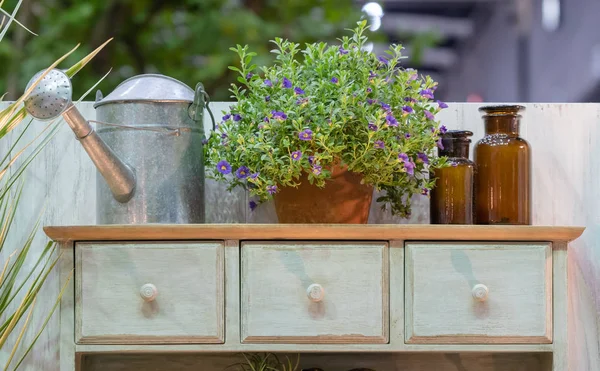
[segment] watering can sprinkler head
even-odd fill
[[[71,128],[107,183],[115,199],[120,202],[125,203],[133,197],[136,185],[135,175],[132,169],[122,161],[116,155],[97,134],[93,128],[74,105],[72,101],[72,82],[65,72],[54,68],[44,76],[26,99],[24,103],[26,111],[34,118],[40,120],[52,120],[62,116]],[[27,90],[35,83],[46,70],[42,70],[33,77],[28,84]]]
[[[39,120],[51,120],[57,118],[72,105],[72,86],[71,81],[64,71],[53,69],[46,74],[39,82],[24,102],[25,109],[31,116]],[[40,77],[46,70],[42,70],[35,75],[29,82],[26,89],[27,90],[38,81]]]

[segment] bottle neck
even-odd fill
[[[485,117],[485,134],[503,134],[516,137],[519,135],[520,121],[520,116],[514,116],[491,116]]]
[[[469,159],[469,154],[470,140],[462,140],[453,138],[449,138],[441,141],[445,149],[439,149],[439,155],[447,157],[462,158]]]

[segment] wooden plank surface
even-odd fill
[[[330,239],[347,240],[419,240],[454,241],[458,240],[471,241],[572,241],[583,233],[584,227],[538,226],[429,225],[371,225],[267,224],[241,224],[232,226],[231,224],[217,224],[175,225],[147,224],[145,225],[107,225],[85,226],[48,226],[43,229],[49,237],[58,241],[73,240],[77,241],[112,240],[170,240],[193,239],[234,239],[238,240],[255,239],[310,240]]]
[[[406,344],[397,341],[393,344],[278,344],[243,344],[243,352],[281,352],[314,353],[342,352],[347,353],[372,353],[383,354],[392,352],[401,353],[438,353],[442,352],[463,353],[492,353],[496,354],[503,353],[551,353],[554,349],[553,344]],[[240,343],[226,341],[225,345],[203,344],[180,344],[122,345],[110,344],[106,345],[90,344],[78,344],[75,348],[78,353],[142,353],[146,354],[161,353],[229,353],[241,353]]]

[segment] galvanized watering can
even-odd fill
[[[95,103],[97,132],[73,105],[71,81],[63,71],[55,69],[46,75],[25,102],[26,109],[35,119],[48,120],[62,115],[98,169],[96,195],[98,224],[201,223],[205,222],[204,190],[205,186],[203,156],[203,109],[208,107],[209,99],[201,83],[197,84],[195,92],[184,83],[166,76],[154,74],[139,75],[124,81],[111,93],[104,98],[98,90]],[[42,71],[32,78],[30,85],[41,75]]]

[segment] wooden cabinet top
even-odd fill
[[[258,240],[414,240],[449,241],[571,241],[579,237],[584,231],[585,227],[547,226],[498,226],[476,225],[394,225],[389,224],[355,225],[289,224],[145,224],[143,225],[105,225],[83,226],[48,226],[43,229],[48,237],[56,241],[74,241],[149,240],[200,240],[205,239]]]

